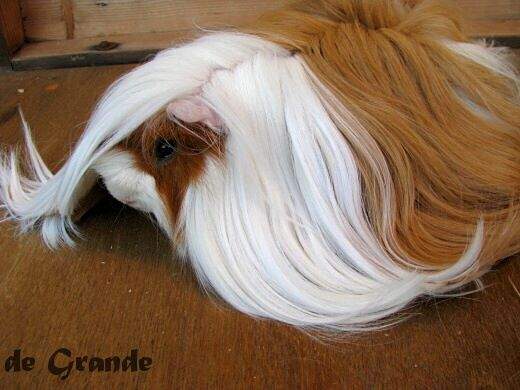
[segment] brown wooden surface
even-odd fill
[[[138,373],[94,373],[74,371],[64,383],[71,388],[308,388],[312,389],[345,388],[520,388],[520,296],[512,286],[520,287],[520,256],[510,259],[485,277],[486,291],[464,298],[424,302],[409,310],[413,318],[390,330],[349,338],[342,343],[323,344],[293,328],[267,321],[254,320],[211,300],[201,292],[190,269],[172,258],[168,243],[144,217],[111,201],[99,206],[84,217],[81,226],[86,237],[76,248],[51,252],[43,247],[37,235],[16,237],[13,224],[0,224],[0,388],[53,388],[61,382],[47,371],[47,359],[57,348],[66,347],[76,355],[102,356],[124,355],[134,348],[153,359],[152,369]],[[13,145],[21,140],[15,106],[21,103],[43,156],[53,167],[57,166],[79,133],[96,99],[109,83],[130,67],[126,66],[0,73],[0,144]],[[27,373],[6,373],[2,371],[4,359],[16,348],[21,348],[23,353],[37,358],[34,370]]]
[[[12,65],[15,70],[39,69],[44,68],[69,67],[131,63],[140,62],[160,50],[178,44],[191,35],[189,31],[179,32],[153,33],[136,35],[132,34],[110,36],[101,38],[89,38],[66,40],[55,40],[26,44],[12,59]],[[116,48],[106,51],[93,50],[93,47],[103,41],[118,43]]]
[[[0,35],[2,38],[7,53],[12,53],[20,47],[24,41],[24,32],[22,23],[22,19],[20,11],[20,5],[18,0],[2,0],[0,3]]]
[[[520,0],[451,0],[458,5],[463,12],[464,17],[468,19],[468,33],[472,35],[481,36],[520,36]]]
[[[36,42],[50,40],[58,40],[67,39],[67,30],[65,14],[63,11],[62,0],[20,0],[23,18],[23,22],[27,41],[32,42]]]
[[[271,0],[267,1],[247,0],[179,0],[175,1],[151,0],[145,2],[127,1],[114,2],[106,1],[104,6],[90,0],[72,0],[74,5],[75,37],[82,38],[116,34],[162,32],[189,30],[198,27],[226,27],[239,25],[254,20],[260,13],[279,8],[291,2],[291,0]]]
[[[24,32],[20,8],[19,0],[4,0],[0,2],[0,66],[10,66],[10,57],[24,42]]]
[[[241,24],[257,17],[259,13],[278,8],[294,0],[259,1],[253,0],[180,0],[176,1],[154,0],[142,1],[128,0],[110,1],[74,0],[21,0],[27,37],[32,41],[59,40],[69,38],[86,38],[110,35],[181,31],[199,26],[205,27],[216,26],[225,26]]]

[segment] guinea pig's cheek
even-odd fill
[[[104,177],[103,180],[108,191],[111,195],[122,203],[141,211],[147,212],[151,212],[153,208],[153,203],[154,197],[149,195],[149,192],[153,192],[155,185],[152,177],[139,177],[140,175],[131,170],[122,172],[114,177]]]

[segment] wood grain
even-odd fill
[[[185,0],[170,1],[166,0],[131,1],[112,1],[96,2],[88,0],[73,0],[75,7],[75,29],[78,38],[108,35],[135,33],[135,34],[174,31],[201,28],[219,28],[241,25],[254,20],[260,13],[279,8],[291,2],[290,0],[265,1],[249,0],[205,0],[201,1]]]
[[[24,32],[22,23],[22,19],[20,11],[20,4],[18,0],[4,0],[0,2],[0,33],[3,49],[2,51],[8,54],[11,54],[17,50],[24,42]]]
[[[516,20],[520,19],[520,3],[516,0],[453,0],[454,3],[458,5],[461,9],[465,11],[465,16],[471,20]]]
[[[62,8],[61,0],[20,0],[22,10],[23,22],[27,41],[32,42],[36,42],[52,40],[62,40],[67,38],[67,28]]]
[[[520,36],[520,0],[501,0],[497,1],[489,0],[455,0],[455,2],[461,9],[465,18],[467,19],[467,33],[474,36],[491,37],[495,37]]]
[[[63,19],[65,23],[66,33],[66,39],[73,39],[75,34],[74,35],[75,30],[74,15],[74,8],[72,0],[61,0],[61,7],[62,11]]]
[[[141,62],[158,51],[183,42],[193,35],[193,31],[180,31],[176,32],[141,34],[137,35],[133,34],[108,36],[103,38],[89,38],[41,42],[25,45],[12,59],[12,65],[15,70],[21,70],[62,67],[73,67]],[[119,45],[110,51],[96,51],[91,48],[103,41],[115,42]]]
[[[520,255],[508,260],[484,278],[486,289],[467,298],[424,301],[406,311],[413,316],[396,328],[349,338],[341,343],[321,343],[293,328],[272,322],[251,319],[204,295],[199,288],[189,267],[172,257],[168,243],[145,217],[110,200],[85,215],[80,225],[86,239],[79,241],[77,248],[51,252],[42,246],[39,237],[33,234],[16,237],[13,224],[0,224],[0,363],[16,348],[37,358],[34,370],[27,373],[4,373],[0,364],[0,382],[2,388],[52,388],[64,384],[71,388],[226,388],[334,389],[357,388],[520,388],[520,298],[513,285],[520,289]],[[0,145],[14,145],[22,139],[14,109],[18,103],[22,105],[44,159],[54,168],[59,166],[71,143],[76,140],[97,98],[110,83],[131,66],[125,66],[0,73]],[[49,373],[46,366],[47,358],[59,347],[68,347],[75,355],[106,356],[127,354],[133,348],[153,359],[152,368],[147,372],[125,373],[73,372],[67,380],[61,381]]]

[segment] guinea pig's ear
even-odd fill
[[[173,120],[177,119],[187,123],[202,123],[213,129],[220,128],[222,124],[220,119],[216,113],[200,98],[196,96],[179,99],[172,102],[167,106],[166,111],[169,118]]]

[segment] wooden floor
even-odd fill
[[[507,261],[485,277],[486,291],[466,298],[424,301],[408,311],[413,316],[406,322],[390,330],[349,338],[342,343],[324,344],[293,328],[267,321],[258,321],[240,314],[202,293],[189,267],[171,259],[169,245],[147,219],[112,200],[98,207],[85,216],[81,224],[85,238],[76,248],[52,252],[43,247],[37,234],[15,237],[14,225],[0,224],[0,387],[49,388],[61,382],[73,387],[148,388],[364,388],[368,387],[409,388],[413,386],[423,388],[520,388],[520,256]],[[15,114],[16,104],[21,104],[32,127],[44,159],[54,167],[58,166],[77,137],[97,98],[110,83],[130,66],[0,73],[0,144],[15,145],[20,139],[19,121]],[[136,348],[140,356],[151,356],[153,363],[149,371],[116,373],[73,371],[63,382],[48,371],[48,358],[59,348],[68,348],[74,356],[106,357],[115,355],[124,356]],[[34,369],[28,372],[4,373],[3,362],[18,347],[23,355],[35,357]],[[69,361],[62,356],[57,363],[65,367]]]

